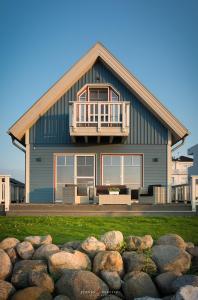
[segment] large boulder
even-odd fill
[[[134,251],[127,251],[122,254],[122,256],[126,273],[134,271],[142,271],[152,275],[156,274],[157,270],[156,264],[154,262],[151,258],[141,253],[140,254]]]
[[[195,286],[198,287],[198,276],[194,275],[190,275],[190,274],[188,275],[184,275],[179,277],[172,282],[171,287],[173,292],[175,292],[181,288],[187,285]]]
[[[136,250],[141,251],[146,250],[151,248],[153,244],[153,239],[151,235],[146,235],[142,237],[134,236],[128,236],[125,241],[126,241],[126,249],[130,251],[132,251]]]
[[[191,256],[184,250],[174,246],[168,245],[161,245],[157,246],[152,247],[152,258],[156,264],[158,268],[161,273],[170,271],[173,272],[180,273],[184,273],[188,271],[190,267],[191,261]]]
[[[123,299],[113,294],[110,294],[102,298],[102,300],[119,300]]]
[[[12,264],[10,259],[6,252],[4,250],[0,249],[0,280],[4,280],[4,279],[8,278],[11,273],[12,269]]]
[[[118,273],[117,272],[101,271],[100,277],[104,280],[110,289],[111,290],[119,290],[121,287],[122,282],[120,277]]]
[[[111,231],[107,232],[103,235],[102,235],[100,239],[106,246],[106,250],[120,250],[122,246],[124,241],[123,234],[119,231]]]
[[[104,243],[100,241],[98,241],[95,237],[91,236],[92,237],[89,237],[83,241],[81,245],[81,249],[84,251],[92,258],[100,251],[102,251],[106,250],[106,247]]]
[[[24,288],[29,286],[29,275],[31,271],[43,272],[47,272],[47,265],[44,261],[40,260],[24,260],[16,263],[13,270],[11,281],[13,285],[17,288]]]
[[[80,251],[74,250],[71,252],[61,251],[57,253],[52,254],[48,259],[49,269],[50,272],[53,277],[56,278],[60,277],[62,274],[63,270],[68,269],[75,269],[90,270],[91,268],[91,262],[88,256]]]
[[[95,300],[101,298],[102,296],[107,294],[109,290],[107,285],[98,277],[93,273],[89,271],[75,270],[65,270],[63,275],[61,277],[56,283],[56,290],[58,294],[62,294],[68,296],[70,299],[75,300]]]
[[[22,259],[31,259],[34,252],[34,249],[31,243],[27,241],[23,241],[25,242],[19,243],[16,245],[16,249],[19,255]]]
[[[45,244],[47,245],[43,245],[36,249],[36,251],[35,251],[32,259],[41,260],[39,259],[43,260],[47,260],[49,257],[49,256],[55,253],[59,252],[59,247],[53,244]]]
[[[164,272],[166,273],[162,273],[155,277],[155,281],[159,291],[160,291],[162,295],[166,296],[167,295],[171,295],[173,292],[171,288],[172,282],[180,276],[180,275],[173,272]]]
[[[189,285],[187,285],[183,287],[176,293],[175,300],[197,300],[198,298],[198,287],[196,287]]]
[[[44,289],[43,289],[39,287],[29,287],[18,291],[12,296],[11,300],[51,300],[53,299],[50,293]]]
[[[29,242],[36,248],[40,247],[42,245],[46,244],[50,244],[52,243],[52,239],[51,235],[48,235],[44,236],[31,236],[25,237],[25,239],[24,240]]]
[[[147,273],[136,271],[132,272],[131,271],[130,276],[128,273],[127,279],[123,284],[123,291],[126,298],[126,300],[130,300],[135,298],[148,296],[153,297],[158,297],[158,292],[155,286],[150,277]]]
[[[10,299],[11,296],[15,293],[15,289],[11,283],[1,280],[0,281],[0,300],[5,300]]]
[[[8,255],[10,259],[12,264],[15,264],[16,262],[19,258],[18,254],[16,250],[16,248],[9,248],[4,251],[8,254]]]
[[[31,271],[29,274],[29,285],[32,286],[37,286],[42,288],[45,289],[51,293],[54,291],[54,282],[53,280],[47,273],[43,272]]]
[[[7,249],[16,247],[16,246],[20,241],[18,239],[11,237],[10,237],[3,239],[0,243],[0,249],[6,250]]]
[[[62,245],[61,246],[62,251],[64,248],[68,248],[66,249],[70,248],[74,250],[75,250],[79,249],[81,245],[81,241],[69,241],[71,242],[67,242]]]
[[[198,257],[198,246],[194,246],[196,247],[189,247],[185,250],[192,255],[194,257]]]
[[[101,271],[105,271],[116,272],[120,275],[122,276],[124,271],[123,262],[122,258],[119,252],[115,251],[102,251],[98,253],[97,253],[93,261],[93,272],[97,274],[100,274]]]
[[[157,245],[169,245],[177,247],[181,249],[186,249],[186,244],[182,237],[178,236],[180,235],[174,234],[166,234],[168,235],[161,236],[156,242]]]
[[[52,299],[54,300],[70,300],[67,296],[63,295],[58,295],[54,298]]]

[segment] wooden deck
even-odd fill
[[[191,216],[196,215],[192,210],[191,205],[177,204],[160,204],[156,205],[146,204],[132,204],[131,206],[127,205],[100,205],[102,206],[92,204],[88,205],[86,204],[82,205],[54,204],[10,204],[10,211],[5,214],[8,216],[142,216],[140,215],[149,216]]]

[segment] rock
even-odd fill
[[[192,285],[189,285],[182,287],[177,293],[175,297],[175,300],[197,300],[198,298],[198,287],[190,286]]]
[[[179,235],[175,234],[169,234],[162,236],[156,241],[156,245],[169,245],[177,247],[184,250],[186,249],[186,244],[185,242]]]
[[[179,277],[172,282],[171,286],[172,290],[174,293],[181,288],[187,285],[190,285],[198,287],[198,276],[194,275],[183,275]]]
[[[149,297],[145,296],[147,297],[142,297],[134,298],[134,300],[161,300],[161,298],[157,298]],[[174,299],[169,299],[172,300]]]
[[[58,295],[52,300],[70,300],[67,296],[63,295]]]
[[[128,236],[126,239],[126,249],[130,251],[136,250],[140,250],[140,251],[149,249],[151,248],[153,244],[153,240],[151,236],[152,235],[146,235],[142,237],[134,236]]]
[[[47,260],[49,256],[55,253],[59,252],[59,247],[53,244],[46,244],[48,245],[43,245],[36,249],[36,251],[35,251],[32,259],[36,259],[36,260],[38,259],[39,261],[39,259],[43,260]]]
[[[185,273],[190,267],[191,262],[191,258],[189,254],[184,250],[174,246],[168,245],[161,245],[157,246],[152,247],[152,258],[156,264],[159,270],[159,272],[167,272],[169,271],[177,273]]]
[[[72,248],[74,250],[80,249],[78,248],[81,246],[81,242],[79,241],[72,241],[64,243],[61,247],[61,249],[68,248]]]
[[[11,273],[12,270],[12,266],[11,261],[9,257],[5,251],[1,249],[0,250],[0,280],[4,280],[4,279],[8,278]]]
[[[103,236],[102,235],[100,239],[106,246],[106,250],[120,250],[121,246],[122,247],[124,239],[122,233],[119,231],[108,231],[110,232],[106,232]]]
[[[190,249],[189,247],[185,250],[193,256],[196,257],[198,257],[198,246],[194,246],[196,247],[191,247]]]
[[[15,292],[15,289],[11,283],[1,280],[0,281],[0,300],[6,300],[10,298]]]
[[[104,251],[97,253],[93,261],[93,272],[97,274],[98,274],[102,271],[116,272],[120,275],[122,276],[124,271],[123,266],[123,261],[121,256],[119,252],[115,251]]]
[[[129,251],[127,251],[122,254],[122,256],[126,273],[134,271],[142,271],[152,275],[156,274],[157,270],[157,268],[153,260],[149,257],[143,254],[139,254],[133,251],[127,252]]]
[[[176,274],[173,272],[166,272],[159,274],[156,278],[155,276],[155,281],[159,290],[160,291],[162,295],[171,295],[173,292],[171,288],[171,283],[181,275]]]
[[[45,289],[51,293],[54,291],[54,284],[53,280],[47,273],[43,272],[31,271],[29,274],[29,285],[32,286],[37,286],[42,288]]]
[[[83,251],[84,251],[92,258],[100,251],[105,251],[106,249],[106,247],[104,243],[100,241],[98,241],[95,237],[91,236],[92,237],[89,237],[82,242],[81,247]]]
[[[0,242],[0,249],[6,250],[7,249],[16,247],[16,245],[21,241],[17,240],[19,239],[13,238],[7,237],[9,238],[6,238]]]
[[[30,287],[17,291],[11,299],[12,300],[46,300],[51,300],[53,299],[50,293],[47,291],[39,287]]]
[[[91,268],[91,262],[88,256],[85,254],[79,251],[75,250],[73,250],[73,252],[60,251],[60,252],[53,254],[48,258],[49,268],[50,273],[56,278],[60,277],[61,274],[62,276],[62,271],[66,269],[77,269],[90,270]]]
[[[106,296],[101,299],[102,300],[119,300],[123,299],[113,294],[110,294]]]
[[[16,245],[16,249],[20,257],[25,260],[27,259],[31,259],[34,252],[34,249],[31,243],[27,241],[23,241],[25,242],[19,243]]]
[[[155,286],[150,277],[147,273],[136,271],[133,272],[132,271],[125,282],[124,281],[123,287],[123,291],[125,296],[127,300],[130,300],[135,298],[148,296],[153,297],[158,297],[158,292]]]
[[[101,271],[100,277],[104,280],[110,289],[111,290],[119,290],[121,287],[122,282],[120,277],[118,273],[117,272]]]
[[[24,261],[20,261],[15,264],[14,269],[12,275],[11,281],[13,285],[17,288],[23,288],[28,287],[29,283],[29,275],[31,271],[44,272],[48,273],[47,272],[47,266],[45,262],[41,260],[22,260]]]
[[[186,242],[186,249],[189,248],[194,248],[195,247],[194,243],[190,242]]]
[[[9,248],[5,250],[5,251],[8,255],[10,259],[12,264],[15,264],[16,262],[19,258],[15,248]]]
[[[52,239],[51,235],[48,235],[44,236],[29,236],[24,239],[24,240],[29,242],[36,248],[40,247],[42,245],[50,244],[52,243]]]
[[[56,283],[56,289],[57,293],[65,295],[69,297],[70,299],[75,300],[95,300],[107,294],[109,290],[107,285],[98,277],[93,273],[89,271],[75,270],[65,270],[63,275],[61,277]]]

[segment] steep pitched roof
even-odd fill
[[[173,143],[177,142],[189,134],[188,130],[182,125],[178,119],[174,117],[168,109],[161,103],[117,60],[101,43],[97,43],[66,73],[34,104],[9,128],[8,133],[20,141],[23,137],[27,129],[31,127],[39,118],[42,115],[62,96],[66,93],[68,89],[90,69],[98,58],[101,58],[103,61],[127,86],[149,110],[168,128],[170,129],[173,139]]]

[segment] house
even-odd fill
[[[189,180],[188,179],[188,169],[193,166],[193,159],[189,157],[185,156],[180,156],[176,158],[173,158],[172,161],[172,184],[173,186],[177,185],[188,184]]]
[[[188,155],[192,155],[193,156],[194,164],[188,169],[188,173],[189,177],[193,175],[198,175],[198,144],[195,145],[188,149]]]
[[[98,187],[97,194],[103,194],[102,202],[109,198],[109,203],[116,203],[116,195],[107,195],[110,187],[114,193],[122,191],[128,193],[127,189],[134,191],[144,190],[143,194],[150,193],[153,185],[166,187],[171,185],[172,169],[172,159],[171,150],[174,145],[185,139],[189,132],[119,61],[100,43],[96,43],[69,71],[65,74],[24,114],[10,128],[8,132],[16,146],[25,150],[26,196],[26,203],[53,203],[65,201],[73,203],[75,198],[74,194],[81,197],[78,203],[88,203],[95,194],[94,189]],[[170,202],[170,193],[167,193],[165,201]],[[123,195],[123,201],[128,200]]]

